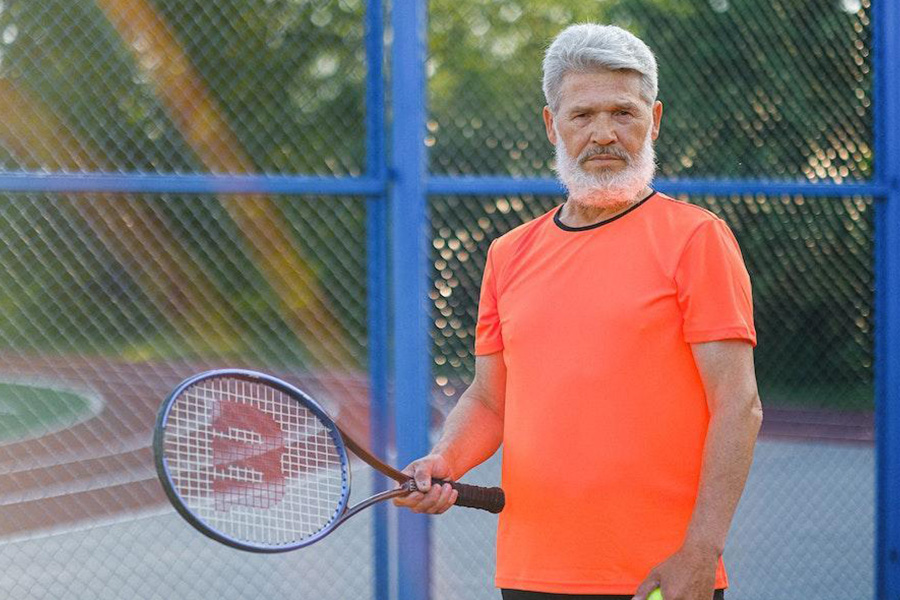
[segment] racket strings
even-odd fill
[[[173,486],[189,510],[212,529],[236,540],[275,547],[300,542],[316,534],[338,517],[348,488],[347,469],[341,453],[327,428],[315,413],[292,397],[269,385],[228,377],[205,379],[185,390],[174,403],[170,412],[163,447]]]

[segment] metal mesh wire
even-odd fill
[[[660,97],[666,109],[657,148],[660,175],[669,177],[750,178],[844,182],[871,178],[872,134],[869,2],[859,1],[791,3],[774,0],[746,3],[723,1],[685,3],[638,0],[597,4],[546,3],[532,8],[514,2],[432,3],[429,78],[431,168],[441,174],[550,175],[553,155],[541,121],[540,61],[548,40],[567,24],[580,21],[610,22],[628,27],[650,44],[660,63]],[[873,325],[873,201],[869,198],[747,197],[689,199],[725,217],[738,237],[753,280],[758,333],[757,369],[767,417],[755,465],[726,550],[735,598],[790,598],[796,582],[827,598],[871,597],[873,534],[872,367]],[[446,413],[472,378],[471,350],[482,267],[489,241],[560,203],[561,198],[500,196],[488,198],[441,197],[432,199],[433,250],[433,350],[437,408]],[[435,536],[438,570],[434,591],[444,597],[491,597],[475,581],[490,581],[493,550],[489,539],[471,526],[459,525],[460,535]],[[796,495],[799,474],[815,493]],[[467,593],[453,595],[454,581],[468,581]],[[477,540],[460,552],[458,539]],[[496,479],[496,462],[484,467]]]
[[[371,516],[363,512],[317,545],[315,553],[299,551],[280,555],[257,555],[236,551],[203,538],[174,514],[145,514],[110,524],[94,523],[91,527],[58,535],[4,543],[2,554],[7,567],[0,576],[0,584],[8,597],[28,599],[61,598],[97,598],[113,600],[129,598],[205,600],[211,598],[371,598],[372,556],[370,542]]]
[[[727,598],[741,600],[790,600],[796,597],[797,584],[821,598],[838,599],[874,597],[873,583],[874,507],[874,455],[869,445],[836,444],[821,440],[780,440],[766,435],[758,444],[747,487],[729,533],[724,559],[729,576]],[[435,572],[432,596],[443,600],[492,600],[498,597],[490,585],[493,576],[496,518],[490,515],[473,515],[454,509],[435,521]],[[468,480],[490,484],[500,479],[500,459],[496,457],[465,476]]]
[[[226,366],[254,368],[278,374],[306,389],[364,444],[367,438],[367,382],[365,376],[365,203],[359,199],[270,197],[8,195],[0,197],[0,256],[4,264],[5,316],[0,331],[0,508],[0,555],[7,565],[0,586],[13,598],[73,597],[246,598],[255,593],[298,597],[367,597],[372,585],[371,517],[358,516],[313,552],[268,560],[225,548],[203,537],[174,515],[156,478],[150,447],[155,414],[162,400],[180,380],[203,369]],[[367,491],[369,476],[356,466],[354,500]]]
[[[729,223],[740,243],[752,279],[759,343],[756,359],[758,377],[769,406],[787,407],[872,409],[873,315],[873,203],[863,197],[825,198],[744,196],[728,198],[712,197],[689,199],[720,215]],[[447,398],[455,399],[471,380],[473,364],[469,357],[474,335],[480,279],[488,245],[496,237],[560,204],[562,197],[511,197],[479,198],[449,197],[435,199],[431,206],[435,229],[432,256],[435,276],[431,297],[434,304],[434,368],[437,383]]]
[[[872,172],[872,132],[869,0],[816,0],[805,2],[785,0],[683,2],[656,0],[616,0],[600,3],[545,2],[535,5],[511,1],[478,0],[464,3],[436,0],[430,4],[429,103],[432,117],[428,124],[432,171],[447,174],[549,175],[553,157],[539,113],[544,103],[540,79],[542,55],[552,37],[568,24],[585,21],[614,23],[628,28],[647,42],[659,61],[660,97],[666,109],[658,146],[661,174],[671,177],[751,177],[841,182],[868,179]]]
[[[371,598],[373,564],[370,510],[354,518],[311,551],[261,557],[236,552],[201,537],[172,513],[155,478],[149,446],[157,406],[176,383],[202,369],[227,366],[267,369],[304,387],[365,444],[367,434],[365,204],[357,198],[237,196],[0,194],[0,262],[3,266],[3,318],[0,322],[0,525],[0,587],[10,598]],[[0,0],[0,171],[357,175],[364,169],[364,1],[120,0]],[[540,60],[549,39],[568,23],[591,20],[622,24],[646,40],[659,58],[664,124],[657,148],[662,176],[848,182],[872,178],[871,0],[704,0],[610,0],[600,3],[431,0],[429,10],[428,86],[430,170],[440,174],[550,175],[553,157],[541,121]],[[796,588],[832,599],[871,597],[873,528],[872,375],[873,203],[870,197],[748,196],[689,198],[724,217],[736,232],[753,278],[760,345],[755,357],[767,415],[763,441],[727,549],[734,599],[789,598]],[[518,196],[475,198],[432,198],[435,409],[446,412],[471,379],[474,321],[484,254],[492,238],[553,207],[561,198]],[[477,511],[452,511],[437,523],[435,598],[490,598],[494,517]],[[496,484],[497,459],[470,475],[472,483]],[[353,502],[367,493],[368,478],[354,464]]]
[[[359,174],[364,153],[363,127],[364,61],[361,0],[298,3],[282,2],[111,0],[80,2],[49,0],[36,5],[18,0],[5,0],[0,7],[0,98],[7,110],[0,128],[1,165],[7,169],[78,171],[84,170],[166,172]]]
[[[174,358],[209,355],[262,358],[285,366],[303,361],[326,365],[359,365],[364,359],[365,317],[364,204],[357,200],[309,197],[282,200],[262,196],[186,197],[123,196],[110,194],[68,198],[14,195],[0,197],[3,242],[0,246],[10,304],[0,328],[0,346],[19,352],[118,354],[130,360],[164,353]]]
[[[767,415],[755,465],[726,549],[736,598],[791,598],[795,584],[817,590],[826,598],[863,598],[872,596],[874,454],[872,449],[873,201],[866,197],[826,198],[737,196],[728,198],[684,198],[716,213],[727,221],[737,237],[754,284],[754,303],[759,342],[755,355],[760,390]],[[474,364],[471,354],[481,274],[490,240],[560,204],[562,197],[440,197],[432,200],[433,244],[433,352],[437,410],[446,413],[472,379]],[[493,538],[482,529],[490,524],[470,522],[435,539],[439,567],[435,590],[450,591],[457,580],[466,582],[472,592],[438,597],[490,598],[487,588],[492,578]],[[474,476],[499,480],[499,462],[495,460]]]

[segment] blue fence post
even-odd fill
[[[425,100],[426,20],[426,0],[396,0],[390,9],[393,33],[392,56],[392,140],[391,164],[393,183],[390,195],[392,289],[393,293],[393,364],[394,405],[398,461],[402,465],[426,453],[429,445],[430,344],[427,307],[428,249],[428,221],[426,197]],[[428,600],[430,589],[430,537],[427,517],[402,510],[397,514],[397,575],[400,600]]]
[[[382,182],[382,192],[367,197],[366,204],[367,266],[367,312],[369,392],[370,408],[370,448],[376,456],[386,457],[390,427],[387,392],[388,320],[387,275],[388,269],[387,172],[385,146],[385,104],[383,62],[384,22],[382,0],[369,0],[366,4],[365,27],[365,44],[367,67],[366,94],[366,176]],[[374,600],[388,600],[390,595],[390,571],[388,505],[379,502],[373,509]],[[389,484],[384,476],[375,471],[373,475],[373,490],[387,489]]]
[[[887,195],[876,202],[875,247],[876,279],[876,349],[877,517],[876,592],[878,598],[900,599],[900,354],[900,36],[900,7],[894,0],[875,0],[873,17],[876,79],[875,162],[876,178],[888,186]]]

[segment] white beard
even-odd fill
[[[560,181],[566,188],[573,203],[582,205],[586,207],[610,209],[624,208],[638,201],[638,196],[652,181],[656,168],[656,160],[652,137],[652,130],[648,130],[647,136],[639,151],[633,156],[618,148],[588,148],[577,158],[570,157],[562,138],[557,132],[558,143],[555,148],[556,160],[555,170]],[[582,168],[582,162],[590,156],[601,152],[615,155],[628,161],[623,170],[598,173],[591,173]]]

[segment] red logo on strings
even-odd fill
[[[277,421],[270,415],[256,407],[246,404],[227,401],[221,401],[215,405],[212,424],[212,439],[211,443],[213,470],[212,489],[217,510],[225,511],[234,506],[267,509],[280,502],[285,493],[285,474],[282,467],[282,458],[286,451],[283,430]]]

